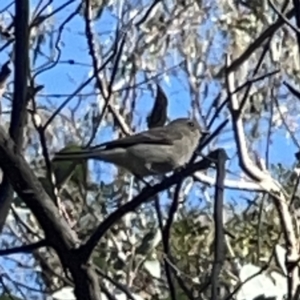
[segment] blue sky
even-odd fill
[[[87,43],[84,34],[84,24],[80,17],[76,16],[65,28],[62,38],[63,43],[61,61],[56,67],[44,73],[38,77],[37,83],[45,85],[44,90],[40,93],[39,104],[58,106],[66,97],[50,97],[46,98],[45,95],[60,95],[71,94],[81,82],[87,79],[91,71],[91,59],[88,53]],[[189,92],[185,75],[182,73],[175,77],[170,75],[167,81],[163,76],[158,81],[169,98],[169,117],[173,119],[180,116],[187,116],[190,110]],[[270,154],[271,155],[270,162],[275,163],[280,162],[285,165],[291,165],[294,161],[294,153],[296,149],[291,142],[286,139],[283,131],[278,130],[276,137],[273,141]],[[138,130],[146,128],[145,120],[153,104],[154,96],[145,85],[138,89],[138,98],[135,113],[135,119],[137,122],[142,121],[142,125],[138,126]],[[112,30],[115,26],[115,19],[109,12],[105,12],[105,14],[101,21],[96,23],[96,28],[97,32],[101,33],[101,41],[105,41],[109,35],[113,34]],[[235,146],[230,132],[223,135],[217,145],[225,145],[230,157],[235,151]],[[55,28],[78,6],[78,0],[66,9],[55,16]],[[215,38],[213,51],[209,60],[221,59],[218,54],[223,47],[224,40],[217,34]],[[209,88],[209,93],[204,105],[208,105],[217,93],[219,88],[218,84],[211,81]],[[4,258],[0,258],[0,264],[5,272],[10,273],[16,268],[16,264]],[[110,138],[109,130],[98,132],[97,142],[102,142]],[[8,58],[11,47],[0,53],[0,63],[5,62]],[[20,268],[20,273],[17,274],[22,282],[28,281],[23,275],[30,276],[30,272]],[[259,152],[264,153],[265,146],[265,142],[256,144]],[[93,83],[82,91],[84,94],[93,92]],[[95,96],[89,96],[84,101],[84,106],[95,100]],[[170,58],[170,64],[176,65],[180,62],[175,56]],[[240,193],[232,192],[226,194],[227,200]],[[10,2],[6,0],[0,2],[0,9],[6,6]],[[64,2],[59,0],[53,1],[53,7],[60,5]],[[71,65],[66,62],[73,60],[82,65]],[[210,21],[203,26],[202,30],[213,25]],[[44,63],[43,59],[37,59],[37,67]],[[70,102],[69,106],[74,107],[77,101],[75,99]],[[237,162],[233,161],[229,163],[235,168]],[[32,1],[32,6],[35,6],[36,1]],[[80,112],[81,116],[85,110],[83,109]],[[4,234],[3,239],[8,239]],[[47,41],[44,48],[47,49]],[[10,85],[10,91],[12,91],[12,85]],[[14,257],[18,259],[19,255]],[[230,129],[231,125],[226,128]]]

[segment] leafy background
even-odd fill
[[[230,111],[227,106],[213,117],[227,93],[224,69],[226,52],[230,54],[233,62],[239,61],[234,69],[236,87],[249,82],[253,76],[261,79],[251,84],[242,118],[245,131],[248,152],[255,165],[266,169],[285,189],[294,231],[298,238],[298,183],[297,160],[293,154],[299,149],[299,100],[285,83],[297,88],[299,80],[299,43],[293,27],[297,26],[297,20],[285,21],[272,35],[269,30],[283,17],[279,12],[284,8],[284,14],[294,7],[292,1],[132,1],[55,1],[30,1],[30,72],[35,84],[44,86],[29,103],[24,131],[23,152],[27,161],[51,196],[51,189],[39,133],[31,117],[32,109],[44,125],[60,105],[65,104],[63,108],[48,125],[45,134],[47,148],[51,159],[54,153],[69,144],[82,145],[90,142],[94,144],[117,138],[147,128],[147,117],[153,106],[158,86],[168,98],[168,118],[173,119],[180,116],[193,116],[212,131],[224,120],[230,120],[222,131],[204,150],[204,154],[222,146],[230,157],[226,168],[224,218],[226,257],[220,279],[220,298],[233,293],[238,284],[254,273],[261,271],[260,275],[234,294],[237,299],[253,299],[261,295],[281,298],[286,294],[285,239],[282,233],[283,226],[270,194],[257,188],[256,182],[246,176],[240,165]],[[153,201],[144,204],[134,213],[129,213],[112,227],[101,240],[93,253],[92,262],[102,270],[99,279],[117,299],[124,299],[124,291],[108,280],[106,276],[123,285],[138,299],[172,299],[163,264],[167,259],[162,247],[157,215]],[[177,299],[197,299],[210,296],[210,290],[204,286],[211,273],[213,262],[214,225],[213,214],[215,171],[211,169],[197,174],[197,180],[188,177],[179,193],[181,203],[172,226],[170,239],[173,275]],[[143,186],[126,173],[108,164],[93,161],[76,166],[53,164],[60,198],[80,239],[85,240],[108,215],[140,192]],[[74,299],[73,291],[55,252],[47,248],[35,250],[30,254],[17,254],[1,257],[2,299],[26,299]],[[37,242],[43,235],[43,231],[28,207],[15,195],[9,216],[2,231],[1,248],[5,249]],[[15,41],[13,28],[14,2],[2,1],[0,8],[0,56],[3,66],[9,58],[13,62]],[[7,83],[1,94],[1,125],[8,130],[14,91],[13,74],[1,81]],[[165,220],[174,195],[174,188],[157,195]],[[236,94],[240,102],[249,84]],[[105,101],[109,98],[108,113],[103,115]],[[107,65],[99,72],[94,71],[107,61]],[[257,72],[253,71],[261,58],[262,62]]]

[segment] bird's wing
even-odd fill
[[[180,132],[176,132],[172,131],[172,138],[168,133],[165,127],[157,127],[146,131],[116,140],[94,146],[89,148],[90,150],[98,148],[102,148],[106,150],[112,149],[118,147],[125,148],[130,147],[136,144],[153,144],[168,145],[172,145],[174,139],[179,139],[183,136]]]

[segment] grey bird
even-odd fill
[[[202,129],[196,120],[185,118],[178,118],[165,126],[157,127],[126,137],[98,145],[89,148],[74,152],[64,152],[56,153],[55,160],[70,160],[93,159],[102,161],[114,164],[127,170],[133,174],[142,177],[153,175],[164,174],[186,165],[189,161],[197,148],[201,136],[208,133]]]

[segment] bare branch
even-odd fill
[[[107,107],[110,112],[114,113],[115,110],[112,110],[110,104],[112,96],[112,88],[114,83],[122,53],[126,38],[126,32],[121,40],[120,46],[118,48],[118,42],[120,38],[120,32],[118,28],[117,31],[115,41],[113,48],[113,52],[114,62],[110,80],[108,86],[103,86],[98,70],[99,61],[97,57],[95,46],[95,40],[93,34],[92,27],[91,8],[91,4],[90,0],[85,0],[85,30],[90,54],[92,59],[92,63],[94,72],[94,77],[96,80],[97,87],[100,91],[102,95],[105,102],[101,113],[95,125],[93,130],[92,135],[87,144],[87,146],[90,146],[94,139],[98,129],[106,113]],[[118,122],[121,126],[124,120],[117,120],[121,116],[118,114],[114,114],[114,116]]]
[[[15,45],[15,57],[14,66],[15,70],[14,75],[14,89],[13,104],[11,116],[11,121],[9,131],[10,135],[14,141],[18,152],[22,148],[23,138],[23,129],[26,117],[27,95],[27,80],[29,72],[29,24],[28,26],[29,18],[29,0],[20,0],[15,3],[15,36],[16,40]],[[13,190],[5,173],[0,189],[0,232],[1,232],[5,223],[8,214],[13,194]]]
[[[224,233],[223,214],[224,192],[225,165],[225,164],[228,157],[224,149],[218,152],[218,159],[216,164],[217,168],[217,176],[215,189],[214,214],[215,237],[214,240],[214,261],[211,276],[211,281],[212,285],[211,292],[211,300],[215,300],[218,299],[219,286],[219,277],[224,260],[225,256],[225,240]]]
[[[34,250],[47,246],[47,242],[45,239],[31,244],[29,245],[25,245],[8,249],[1,249],[0,252],[0,256],[11,255],[11,254],[22,253],[29,253],[33,251]]]
[[[287,257],[286,261],[287,267],[296,262],[299,256],[296,236],[294,231],[292,217],[289,210],[286,193],[278,182],[272,178],[270,174],[259,169],[251,160],[248,154],[245,135],[242,120],[241,114],[239,114],[239,104],[237,98],[238,97],[231,92],[234,91],[234,73],[230,73],[226,78],[226,83],[228,92],[230,99],[230,112],[231,114],[235,140],[237,146],[239,162],[242,169],[250,178],[258,182],[263,187],[265,191],[271,195],[278,212],[285,238],[287,253]],[[294,295],[299,282],[298,272],[298,268],[289,268],[288,285],[293,296]],[[227,58],[226,64],[230,65],[230,59],[228,55]]]
[[[209,156],[201,161],[190,166],[180,172],[176,173],[157,184],[153,186],[148,186],[137,196],[129,202],[128,202],[115,211],[110,215],[101,223],[88,240],[88,241],[77,250],[82,261],[87,261],[99,241],[117,220],[121,219],[124,215],[131,211],[134,211],[137,207],[146,202],[160,192],[167,189],[173,185],[178,183],[184,178],[189,176],[198,170],[202,169],[207,169],[215,158],[215,155],[218,150],[214,151]]]
[[[64,219],[60,217],[57,209],[52,200],[43,188],[41,184],[32,171],[30,167],[18,150],[15,144],[5,133],[2,127],[0,127],[0,166],[9,181],[12,185],[14,189],[30,209],[40,224],[44,231],[46,239],[50,246],[55,249],[65,269],[69,269],[74,281],[75,287],[75,294],[78,299],[94,300],[99,299],[100,292],[98,282],[96,278],[96,274],[92,267],[88,267],[83,263],[75,249],[79,241],[77,235],[70,228]]]

